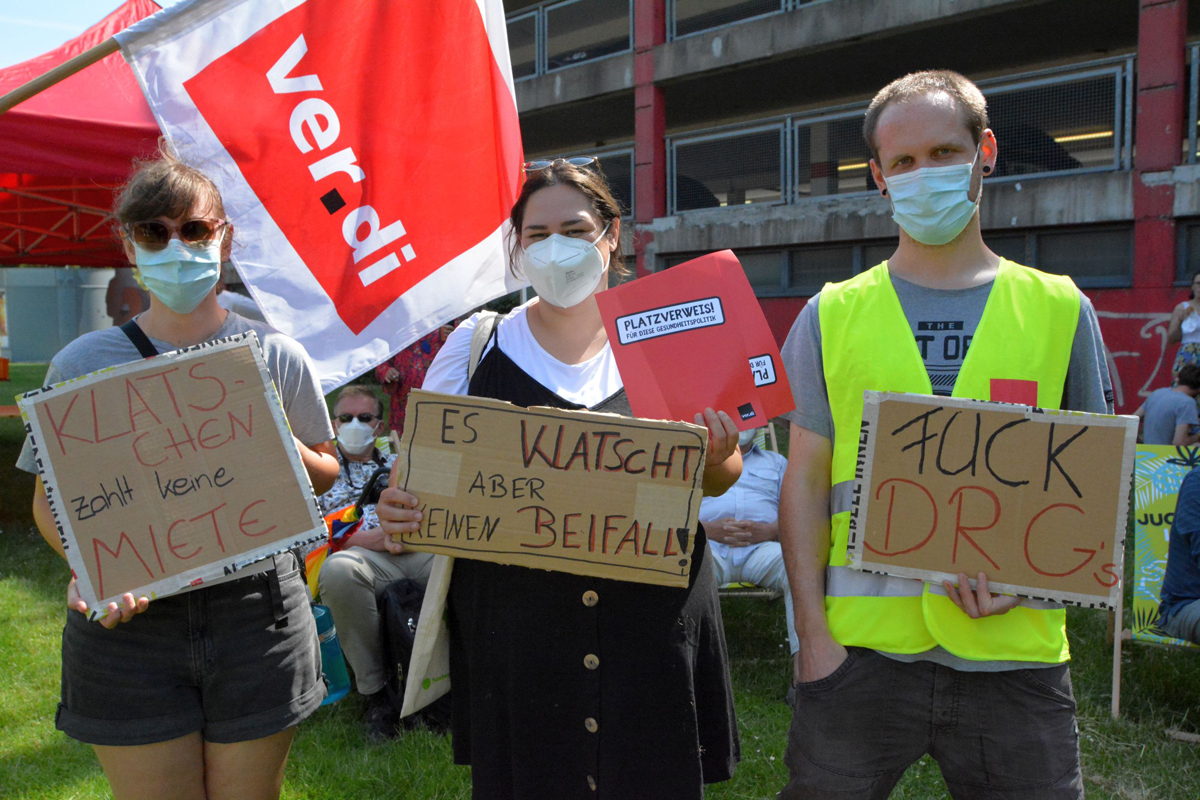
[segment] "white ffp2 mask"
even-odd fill
[[[359,455],[365,452],[374,445],[375,439],[374,428],[356,419],[348,423],[341,424],[337,431],[337,441],[346,452],[352,455]]]
[[[595,242],[565,236],[555,233],[520,250],[520,267],[539,297],[558,307],[569,308],[583,301],[597,286],[608,265],[608,258],[599,248],[607,233],[608,225]]]

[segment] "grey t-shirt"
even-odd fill
[[[991,291],[992,282],[962,290],[930,289],[891,275],[891,279],[926,366],[935,395],[950,395]],[[824,375],[818,294],[812,297],[798,316],[780,353],[788,374],[796,408],[784,416],[797,425],[833,441],[833,422]],[[1101,333],[1093,304],[1080,292],[1080,313],[1071,351],[1061,408],[1096,413],[1113,413],[1113,395]],[[1054,665],[1031,662],[975,661],[960,658],[939,647],[915,655],[882,653],[901,661],[932,661],[963,671],[996,671]]]
[[[935,394],[949,396],[979,322],[993,283],[962,290],[942,290],[923,287],[892,276],[892,281],[925,362]],[[833,421],[824,379],[818,293],[812,297],[797,317],[781,351],[782,360],[789,376],[796,408],[784,416],[799,426],[833,440]],[[1080,314],[1073,342],[1061,408],[1097,413],[1113,413],[1113,393],[1099,325],[1092,302],[1080,292]]]
[[[1149,395],[1144,404],[1144,420],[1143,439],[1146,444],[1155,445],[1173,445],[1176,426],[1181,425],[1200,425],[1195,399],[1183,393],[1170,388],[1160,388]]]
[[[218,339],[251,331],[256,333],[262,346],[265,362],[276,387],[293,433],[301,442],[310,446],[333,440],[334,433],[315,369],[306,352],[297,342],[263,322],[249,320],[230,312],[222,326],[211,339]],[[136,361],[142,356],[123,331],[116,326],[84,334],[64,347],[51,361],[43,385],[49,385],[81,376],[100,369]],[[38,473],[28,436],[15,466],[25,471]],[[168,342],[150,338],[160,353],[177,349]]]

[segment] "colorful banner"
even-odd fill
[[[164,133],[184,160],[200,168],[218,184],[235,231],[234,263],[268,321],[302,343],[316,364],[326,392],[379,363],[443,323],[521,285],[506,269],[506,220],[520,186],[522,151],[501,0],[440,0],[436,3],[342,0],[192,0],[153,15],[116,36]]]
[[[1200,447],[1178,447],[1167,445],[1139,445],[1136,452],[1134,484],[1135,489],[1133,609],[1132,634],[1135,640],[1192,647],[1196,646],[1187,641],[1166,636],[1158,626],[1160,595],[1167,564],[1169,537],[1180,486],[1187,473],[1200,466]]]

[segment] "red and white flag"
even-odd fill
[[[246,284],[271,323],[301,342],[316,363],[327,392],[377,364],[446,321],[522,285],[506,268],[507,217],[521,182],[522,151],[502,0],[192,0],[159,12],[116,36],[162,129],[181,157],[215,179],[235,230],[234,260]]]

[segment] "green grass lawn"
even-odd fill
[[[89,748],[58,733],[52,724],[58,695],[60,635],[67,570],[34,531],[28,508],[33,479],[11,467],[22,443],[22,426],[18,420],[0,420],[0,535],[5,545],[0,556],[0,799],[107,798],[107,785]],[[1109,719],[1111,660],[1104,613],[1071,609],[1068,615],[1088,798],[1141,798],[1145,800],[1196,800],[1200,795],[1200,747],[1173,741],[1163,733],[1169,727],[1195,732],[1200,728],[1200,656],[1179,650],[1129,645],[1125,652],[1122,721]],[[293,800],[346,800],[387,797],[439,800],[469,797],[469,772],[452,764],[448,738],[422,731],[406,733],[394,743],[367,745],[358,726],[361,708],[355,695],[318,712],[300,728],[286,773],[284,797]],[[786,650],[782,603],[729,597],[723,603],[744,758],[733,781],[711,787],[708,796],[717,800],[772,798],[787,778],[782,758],[791,715],[782,700],[791,665]],[[948,797],[936,764],[928,757],[910,769],[892,797],[910,800]],[[9,403],[10,394],[37,386],[45,370],[42,365],[13,365],[11,382],[0,384],[0,404]]]

